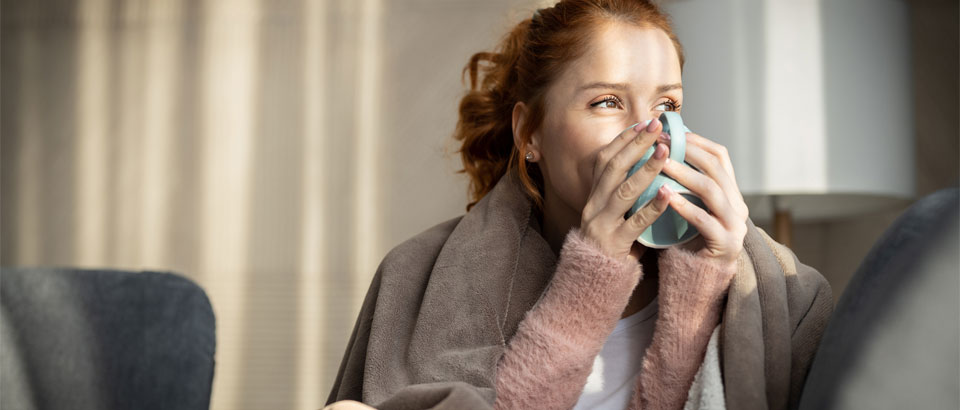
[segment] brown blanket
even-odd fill
[[[499,359],[523,316],[536,303],[554,273],[557,257],[540,233],[539,222],[514,173],[508,173],[468,214],[438,225],[397,246],[384,259],[372,281],[327,403],[351,398],[384,409],[491,409],[495,398],[495,373]],[[798,262],[790,250],[772,240],[750,221],[738,272],[731,283],[721,325],[721,360],[727,405],[731,409],[776,409],[795,408],[816,348],[834,304],[827,281],[812,268]]]

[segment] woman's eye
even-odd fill
[[[591,104],[592,107],[603,108],[610,108],[614,109],[619,108],[620,104],[620,100],[615,97],[611,96],[605,98],[602,100]]]
[[[655,107],[655,110],[662,111],[677,111],[678,107],[674,102],[670,101],[665,101]]]

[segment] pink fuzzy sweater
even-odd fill
[[[592,368],[594,359],[618,321],[643,273],[641,265],[628,259],[620,260],[607,256],[593,243],[585,240],[575,228],[566,237],[553,279],[538,304],[527,313],[498,363],[495,409],[570,409],[576,404]],[[660,254],[659,313],[652,342],[645,354],[644,361],[629,409],[679,409],[683,407],[690,387],[704,355],[711,332],[719,322],[722,300],[736,269],[725,268],[685,250],[670,248]]]

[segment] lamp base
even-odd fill
[[[792,232],[793,228],[792,215],[790,210],[775,210],[774,221],[774,239],[789,248],[792,248]]]

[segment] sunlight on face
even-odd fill
[[[569,65],[547,91],[545,121],[532,137],[543,157],[539,164],[544,174],[546,203],[580,214],[590,193],[596,154],[628,126],[657,117],[661,112],[677,110],[682,101],[681,70],[677,53],[667,34],[656,28],[644,28],[622,23],[609,23],[596,33],[585,53]]]

